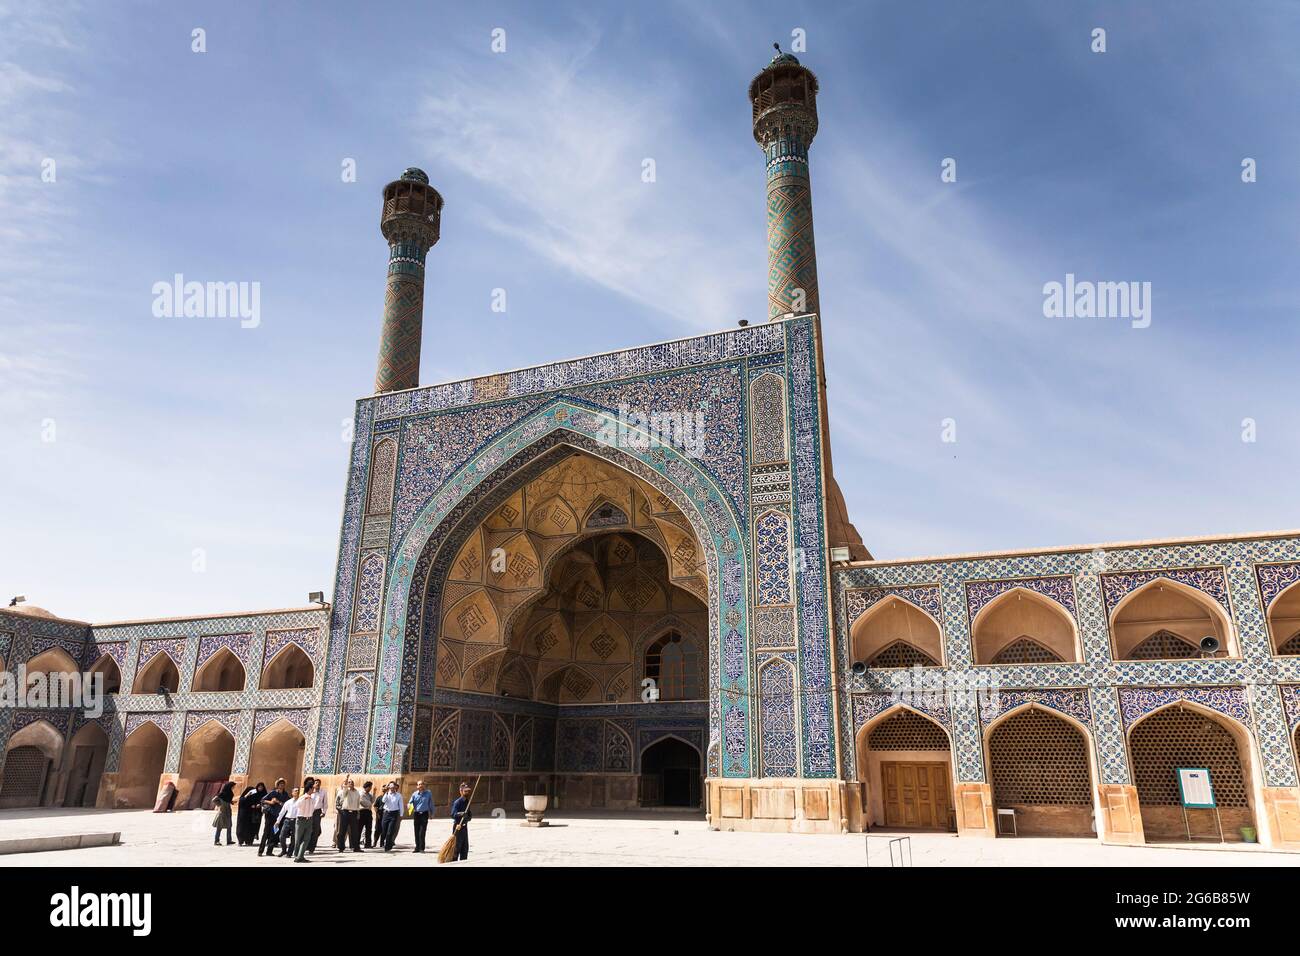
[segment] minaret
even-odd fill
[[[827,538],[832,549],[846,548],[854,561],[871,558],[848,514],[843,495],[833,474],[826,395],[826,383],[821,336],[821,320],[813,224],[808,152],[819,126],[816,105],[819,81],[794,55],[783,53],[775,43],[776,56],[752,81],[748,90],[752,106],[753,136],[765,153],[767,189],[768,277],[769,319],[774,319],[792,313],[817,313],[818,366],[821,400],[822,444],[826,479]]]
[[[781,52],[778,45],[777,54],[750,84],[749,95],[752,105],[754,138],[765,153],[767,178],[768,273],[769,318],[791,313],[820,313],[813,227],[808,152],[819,126],[816,105],[818,82],[814,74],[790,54]]]
[[[429,183],[428,176],[418,168],[407,168],[400,178],[384,187],[381,232],[390,245],[390,253],[375,392],[382,393],[418,387],[426,255],[439,238],[442,197]]]

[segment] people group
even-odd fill
[[[296,862],[307,862],[317,850],[328,800],[321,779],[310,776],[290,791],[284,778],[277,779],[271,790],[262,782],[246,787],[236,800],[234,782],[227,782],[213,799],[214,845],[220,845],[223,830],[226,836],[226,845],[235,845],[231,838],[232,819],[239,846],[257,846],[257,857],[291,858]],[[334,795],[335,825],[332,843],[336,851],[360,853],[370,849],[393,853],[403,815],[412,817],[416,853],[425,853],[428,823],[435,810],[432,794],[421,779],[409,798],[404,801],[397,781],[391,781],[377,791],[372,781],[365,781],[359,789],[349,775]],[[451,807],[452,832],[456,840],[456,861],[468,858],[469,785],[461,782],[458,797]]]

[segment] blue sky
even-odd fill
[[[812,173],[836,470],[856,525],[878,558],[1300,527],[1296,227],[1300,216],[1300,5],[1292,3],[880,3],[476,4],[464,14],[413,3],[392,14],[360,4],[15,4],[0,0],[0,560],[0,589],[65,615],[94,621],[293,605],[332,585],[348,449],[340,425],[373,381],[387,250],[378,230],[379,189],[409,164],[423,167],[446,199],[441,242],[428,257],[423,384],[715,330],[766,317],[764,178],[744,92],[751,77],[800,28],[822,87]],[[1065,277],[1152,283],[1152,322],[1044,318],[1042,286]],[[179,272],[191,279],[261,283],[261,322],[153,317],[151,287]],[[957,159],[957,183],[939,181],[943,158]],[[1241,183],[1242,158],[1257,160],[1258,182]],[[1093,28],[1107,30],[1107,52],[1090,52]],[[506,30],[506,53],[490,51],[492,29]],[[206,53],[191,52],[193,28],[206,30]],[[507,312],[490,311],[495,288],[507,290]],[[657,182],[640,181],[645,157],[656,161]],[[343,160],[356,160],[357,182],[342,182]],[[940,441],[946,418],[956,420],[957,442]],[[1256,420],[1256,441],[1242,441],[1243,419]],[[42,182],[43,160],[55,160],[55,182]]]

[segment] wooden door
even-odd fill
[[[886,826],[905,828],[948,829],[951,803],[947,765],[943,763],[919,763],[890,761],[881,763],[882,791]]]

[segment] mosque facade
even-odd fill
[[[818,833],[884,828],[1086,836],[1127,844],[1211,836],[1300,850],[1300,533],[1282,533],[875,561],[850,522],[831,459],[809,172],[819,82],[795,57],[779,53],[749,86],[755,139],[765,158],[769,248],[767,320],[727,331],[432,386],[418,385],[425,261],[440,235],[441,196],[415,168],[384,188],[381,231],[391,247],[375,393],[357,401],[333,602],[274,611],[100,625],[64,619],[24,604],[0,610],[0,660],[31,673],[100,672],[110,690],[103,713],[18,705],[0,709],[0,806],[151,807],[163,783],[176,783],[178,806],[199,806],[219,783],[303,777],[426,780],[442,813],[461,779],[480,780],[480,804],[518,810],[525,794],[546,793],[558,809],[700,808],[715,829]],[[1178,769],[1209,770],[1216,807],[1184,810]]]

